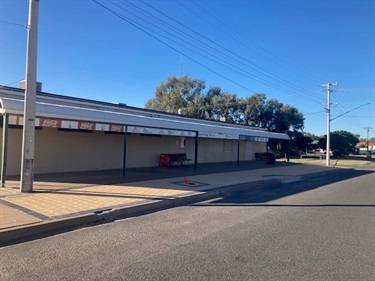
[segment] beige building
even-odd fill
[[[35,174],[47,173],[117,169],[140,167],[151,167],[159,165],[160,154],[172,154],[181,153],[185,154],[196,168],[199,163],[254,160],[255,152],[266,152],[266,143],[269,138],[289,139],[287,135],[271,133],[263,129],[252,127],[198,119],[172,114],[158,112],[116,104],[38,92],[37,96],[35,126]],[[2,122],[2,154],[1,161],[5,175],[19,175],[21,167],[22,133],[24,98],[24,90],[20,89],[0,86],[0,98]]]

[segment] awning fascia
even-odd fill
[[[190,118],[186,121],[166,119],[162,118],[150,117],[140,115],[107,111],[52,104],[39,102],[36,102],[36,117],[43,118],[55,118],[67,120],[75,120],[92,122],[118,124],[124,125],[145,127],[171,129],[189,131],[194,131],[218,134],[223,134],[248,136],[265,138],[282,139],[286,140],[289,139],[288,134],[275,133],[248,128],[231,127],[229,123],[225,126],[211,125],[198,123],[194,123]],[[23,116],[24,110],[24,104],[23,100],[12,99],[8,98],[0,98],[1,107],[0,112],[2,114],[10,114]]]

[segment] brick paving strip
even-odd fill
[[[13,206],[7,206],[5,203],[4,205],[1,201],[0,206],[0,220],[2,228],[3,229],[5,229],[20,226],[28,225],[36,223],[42,222],[42,220],[35,217],[24,212],[19,210]]]
[[[302,177],[302,175],[318,173],[322,174],[340,170],[336,168],[329,168],[321,166],[299,166],[299,170],[294,167],[274,168],[199,175],[183,177],[134,182],[130,183],[101,185],[78,183],[48,182],[34,182],[34,193],[21,193],[16,190],[20,182],[15,181],[8,181],[6,189],[0,189],[0,243],[32,234],[46,233],[51,230],[66,227],[71,227],[94,222],[106,217],[116,217],[127,216],[153,209],[166,208],[186,204],[225,192],[234,191],[237,186],[245,187],[254,186]]]
[[[8,205],[25,213],[43,219],[44,221],[63,218],[68,216],[86,213],[91,213],[99,211],[128,205],[146,200],[163,200],[176,198],[177,195],[181,195],[186,192],[176,189],[146,188],[129,186],[109,185],[97,185],[99,186],[82,187],[50,191],[51,192],[37,191],[30,196],[13,196],[0,199],[1,205]],[[0,225],[0,229],[6,224],[6,220],[1,220]]]

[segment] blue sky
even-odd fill
[[[345,114],[331,122],[331,131],[344,130],[366,137],[365,127],[372,127],[370,137],[375,136],[375,0],[314,1],[310,0],[275,0],[231,1],[199,0],[187,1],[177,0],[97,1],[111,10],[111,12],[90,0],[63,1],[41,0],[39,5],[38,53],[37,80],[43,83],[43,91],[52,93],[113,102],[120,102],[132,106],[143,107],[146,101],[154,97],[155,88],[170,75],[186,74],[193,78],[205,80],[207,89],[211,86],[218,86],[227,91],[243,98],[256,93],[265,93],[268,99],[275,98],[281,102],[297,107],[306,117],[304,131],[320,135],[326,134],[326,120],[325,107],[327,96],[325,89],[321,84],[339,82],[331,96],[332,118]],[[24,78],[27,34],[25,27],[28,17],[28,0],[0,0],[0,85],[18,87],[18,81]]]

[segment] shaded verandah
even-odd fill
[[[43,127],[41,120],[54,120],[46,124],[61,124],[70,124],[74,123],[78,124],[74,129],[80,129],[79,124],[85,122],[95,127],[99,124],[102,131],[106,129],[110,130],[115,127],[119,127],[123,128],[117,133],[123,133],[124,137],[123,164],[122,172],[124,177],[126,170],[126,159],[128,128],[130,126],[136,126],[154,134],[159,134],[154,130],[165,131],[169,135],[173,135],[180,134],[189,138],[194,138],[194,169],[197,170],[198,158],[198,139],[208,137],[236,140],[238,145],[237,148],[237,166],[240,162],[240,145],[241,141],[247,141],[247,138],[258,138],[266,141],[270,137],[285,139],[289,138],[283,134],[276,134],[247,127],[240,127],[229,124],[213,124],[201,123],[203,120],[197,120],[187,119],[186,121],[166,119],[162,118],[158,115],[158,118],[139,115],[72,107],[55,104],[37,103],[37,113],[39,125]],[[9,116],[16,117],[17,125],[21,125],[23,101],[14,99],[2,98],[1,100],[3,119],[2,171],[2,184],[5,180],[6,172]]]

